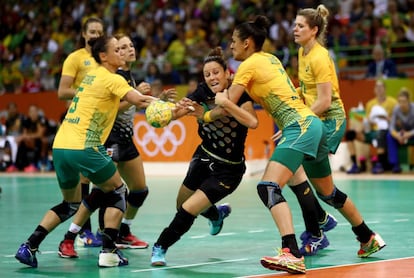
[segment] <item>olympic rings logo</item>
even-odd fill
[[[163,128],[159,128],[157,129],[151,126],[144,120],[139,120],[134,126],[134,137],[137,143],[141,148],[144,153],[150,157],[154,157],[161,152],[164,156],[169,157],[173,156],[176,152],[178,147],[183,143],[186,136],[186,130],[184,124],[180,121],[176,120],[171,122],[170,124]]]

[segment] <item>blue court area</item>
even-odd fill
[[[54,175],[44,176],[38,175],[24,176],[0,175],[0,184],[2,190],[0,197],[0,277],[148,277],[240,277],[254,275],[262,275],[275,273],[262,267],[259,261],[262,256],[275,254],[275,249],[280,246],[280,237],[268,211],[259,200],[256,193],[257,177],[246,177],[236,192],[223,201],[231,203],[233,211],[226,220],[222,232],[217,236],[209,236],[207,220],[202,217],[197,218],[191,230],[167,252],[167,268],[154,268],[150,266],[151,249],[137,250],[125,250],[124,255],[129,258],[129,266],[119,268],[103,269],[96,266],[100,248],[91,248],[77,247],[79,259],[63,259],[58,257],[57,250],[58,246],[71,221],[64,223],[51,233],[40,247],[41,254],[37,254],[39,266],[36,270],[21,264],[13,258],[18,247],[31,234],[46,211],[62,200]],[[339,221],[338,226],[327,234],[331,245],[316,256],[306,258],[307,269],[345,265],[349,265],[414,256],[414,216],[413,211],[414,177],[409,175],[377,176],[368,176],[345,176],[337,177],[336,182],[340,188],[351,196],[371,228],[379,232],[388,246],[368,259],[361,259],[356,256],[359,245],[349,225],[337,211],[322,204]],[[165,226],[169,224],[175,212],[175,198],[182,177],[148,177],[150,193],[133,224],[132,229],[135,234],[152,245]],[[285,188],[284,193],[292,208],[297,238],[304,228],[300,210],[295,198],[290,189]],[[97,216],[93,215],[92,223],[95,230],[97,226]]]

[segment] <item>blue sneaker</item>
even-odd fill
[[[337,226],[337,222],[336,218],[332,215],[328,213],[326,213],[325,220],[321,222],[319,222],[319,227],[323,232],[327,232],[333,229]],[[306,231],[304,231],[300,236],[300,238],[302,242],[302,244],[305,244],[312,235],[310,232]]]
[[[154,245],[152,250],[151,265],[152,266],[166,266],[166,260],[165,258],[166,250],[161,248],[161,246],[155,245]]]
[[[374,174],[379,174],[384,173],[384,169],[381,163],[380,162],[376,162],[374,166],[371,171]]]
[[[323,222],[319,222],[319,226],[320,228],[323,232],[327,232],[331,230],[337,226],[337,222],[336,218],[332,215],[328,213],[327,213],[324,221]]]
[[[219,234],[223,226],[223,220],[227,217],[228,217],[231,212],[231,208],[230,204],[226,203],[224,204],[218,205],[217,207],[219,214],[219,218],[216,220],[209,220],[210,232],[211,235],[215,235]]]
[[[321,237],[319,237],[311,236],[307,241],[303,243],[302,247],[299,250],[301,254],[305,256],[309,256],[316,255],[316,253],[320,250],[325,248],[329,246],[329,242],[325,234],[321,230]]]
[[[305,244],[312,235],[311,232],[309,232],[305,230],[300,236],[300,237],[302,244]]]
[[[89,230],[84,230],[78,237],[78,244],[82,245],[85,247],[98,247],[102,246],[102,240],[97,239],[93,233]]]
[[[30,266],[34,268],[37,268],[38,264],[37,259],[35,253],[39,251],[38,250],[37,248],[34,249],[30,248],[30,246],[28,242],[21,244],[15,256],[15,257],[18,261],[22,263]]]
[[[111,250],[107,249],[101,250],[99,255],[98,266],[101,267],[113,267],[124,266],[129,264],[128,259],[124,257],[122,253],[119,249],[115,248]]]
[[[347,171],[347,174],[359,174],[361,171],[357,164],[353,164],[351,168]]]
[[[98,228],[96,232],[95,237],[98,241],[102,242],[103,238],[103,232],[102,230]]]

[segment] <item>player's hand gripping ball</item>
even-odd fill
[[[156,128],[161,128],[166,126],[171,122],[173,114],[172,109],[175,108],[175,104],[171,102],[160,100],[156,100],[152,102],[151,102],[145,111],[145,114],[147,122],[152,126]]]

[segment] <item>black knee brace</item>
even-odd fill
[[[80,203],[71,203],[64,201],[63,202],[59,204],[52,208],[50,209],[55,212],[62,222],[63,222],[75,214],[78,209],[80,205]]]
[[[87,209],[91,212],[93,212],[98,208],[102,206],[104,202],[105,193],[100,189],[96,187],[94,187],[91,192],[88,196],[84,198],[82,202]]]
[[[125,196],[126,188],[125,184],[122,184],[121,186],[116,189],[105,194],[104,203],[104,207],[112,207],[117,208],[123,212],[125,212],[126,207],[126,203]]]
[[[137,208],[141,207],[148,195],[148,188],[146,188],[146,189],[138,191],[131,191],[128,193],[127,200],[130,205],[136,208]]]
[[[173,231],[177,233],[180,237],[188,231],[191,227],[196,217],[192,215],[185,210],[181,207],[180,207],[169,227]]]
[[[346,141],[351,141],[355,140],[356,136],[356,132],[353,130],[349,130],[345,133],[345,137]]]
[[[318,193],[319,198],[329,205],[332,206],[337,209],[340,208],[342,208],[347,198],[347,195],[335,187],[331,195],[325,196],[322,195]]]
[[[286,201],[282,194],[281,190],[278,184],[271,182],[261,181],[257,186],[257,191],[260,198],[266,207],[269,209],[278,204]]]

